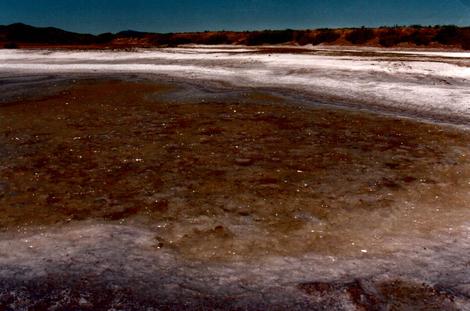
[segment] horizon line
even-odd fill
[[[366,28],[373,29],[383,28],[406,27],[416,27],[429,28],[450,26],[454,26],[460,28],[469,28],[470,25],[446,24],[435,24],[431,25],[413,24],[407,24],[401,25],[397,24],[391,25],[369,26],[365,25],[355,26],[331,27],[327,27],[297,28],[261,28],[255,29],[235,30],[225,29],[213,30],[205,29],[207,30],[164,32],[139,30],[133,29],[125,29],[115,32],[109,31],[92,33],[90,32],[79,32],[55,26],[38,26],[22,22],[16,22],[8,24],[0,24],[0,26],[6,27],[19,24],[36,28],[53,28],[68,32],[85,35],[97,35],[109,33],[116,34],[127,31],[131,31],[139,33],[150,34],[175,34],[194,33],[217,32],[241,32],[239,33],[247,32],[270,31],[286,31],[288,30],[297,31],[316,30],[329,29],[333,30],[350,29]]]

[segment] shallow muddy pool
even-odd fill
[[[143,309],[153,306],[158,309],[278,310],[404,310],[415,306],[429,310],[467,310],[470,302],[469,245],[470,132],[463,126],[454,126],[323,105],[294,94],[263,89],[224,87],[145,76],[124,76],[120,79],[49,76],[26,78],[25,92],[9,83],[10,92],[3,97],[0,113],[0,308],[39,309],[55,306],[59,309]]]
[[[179,98],[181,87],[163,83],[108,80],[84,80],[44,97],[37,97],[0,106],[0,141],[4,155],[0,161],[0,225],[3,232],[79,223],[84,220],[143,227],[153,232],[155,249],[168,249],[191,259],[232,261],[253,260],[268,256],[296,256],[309,253],[334,256],[383,255],[393,253],[397,247],[397,239],[419,238],[430,239],[435,235],[450,235],[468,220],[470,197],[470,133],[458,128],[394,117],[314,105],[301,105],[295,101],[259,91],[245,92],[239,102],[220,94],[196,102]]]

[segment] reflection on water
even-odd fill
[[[155,247],[173,249],[191,258],[228,260],[273,255],[293,255],[311,252],[332,255],[382,254],[393,250],[394,245],[388,239],[406,236],[427,237],[435,231],[452,231],[468,218],[470,178],[469,153],[470,134],[461,130],[408,120],[349,111],[299,106],[268,94],[255,93],[245,98],[242,103],[226,102],[222,93],[208,101],[194,102],[169,101],[174,88],[147,83],[107,81],[86,81],[48,98],[30,100],[1,108],[0,140],[13,151],[0,160],[0,226],[4,231],[17,230],[26,226],[62,224],[90,219],[101,221],[145,226],[155,231]]]

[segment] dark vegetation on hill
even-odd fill
[[[374,38],[376,34],[375,33],[373,29],[363,27],[359,29],[355,29],[350,32],[346,33],[345,37],[347,41],[351,42],[353,44],[361,45],[366,43]]]
[[[0,38],[9,42],[16,42],[21,43],[25,42],[30,43],[57,44],[90,44],[95,42],[99,37],[87,34],[81,34],[65,31],[54,27],[40,28],[19,23],[6,26],[0,26]]]
[[[184,33],[169,33],[165,34],[141,32],[130,30],[123,31],[116,34],[108,33],[97,35],[74,33],[51,27],[40,28],[19,23],[6,26],[0,26],[0,42],[4,48],[13,48],[33,46],[73,46],[102,48],[107,47],[113,48],[165,46],[171,47],[186,44],[205,44],[209,45],[226,44],[244,44],[248,45],[279,44],[290,44],[299,45],[314,44],[357,45],[391,47],[433,47],[442,48],[449,47],[470,50],[470,27],[459,27],[451,25],[443,26],[404,26],[369,28],[320,29],[312,30],[271,30],[244,32],[233,32],[229,31]]]

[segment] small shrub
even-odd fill
[[[422,45],[424,45],[425,46],[430,44],[432,40],[432,34],[429,34],[429,32],[417,30],[418,31],[414,31],[409,37],[409,41],[419,46]]]
[[[5,49],[17,49],[18,47],[18,45],[17,44],[13,42],[8,42],[10,43],[5,43],[4,46]]]
[[[315,35],[313,31],[309,30],[307,30],[303,31],[297,32],[294,39],[298,44],[303,45],[311,44],[313,42]]]
[[[404,38],[401,34],[399,30],[392,28],[384,31],[379,34],[379,44],[385,47],[389,47],[397,45],[398,43],[406,41]]]
[[[174,34],[170,33],[169,34],[159,35],[155,38],[153,39],[153,43],[159,46],[177,47],[178,45],[195,43],[193,42],[195,41],[188,37],[184,36],[178,36],[178,34]]]
[[[468,29],[462,29],[461,32],[460,40],[461,42],[461,47],[466,50],[470,50],[470,28],[466,28]]]
[[[203,44],[214,45],[222,44],[226,44],[230,43],[230,41],[226,33],[216,33],[211,35],[203,42],[202,42]]]
[[[440,28],[438,32],[434,38],[434,40],[442,44],[447,45],[458,44],[460,40],[459,35],[459,28],[456,26],[450,25],[448,26],[444,26]]]
[[[279,44],[289,42],[293,40],[293,30],[264,30],[266,31],[261,31],[249,33],[249,34],[246,40],[246,44],[249,45],[276,44]]]
[[[315,45],[323,43],[330,43],[335,41],[339,39],[340,35],[339,33],[333,30],[329,29],[324,29],[326,30],[320,30],[314,37],[312,43],[313,44]]]
[[[346,35],[346,40],[354,44],[363,44],[369,41],[375,37],[375,34],[373,30],[368,28],[362,27],[363,28],[355,29]]]

